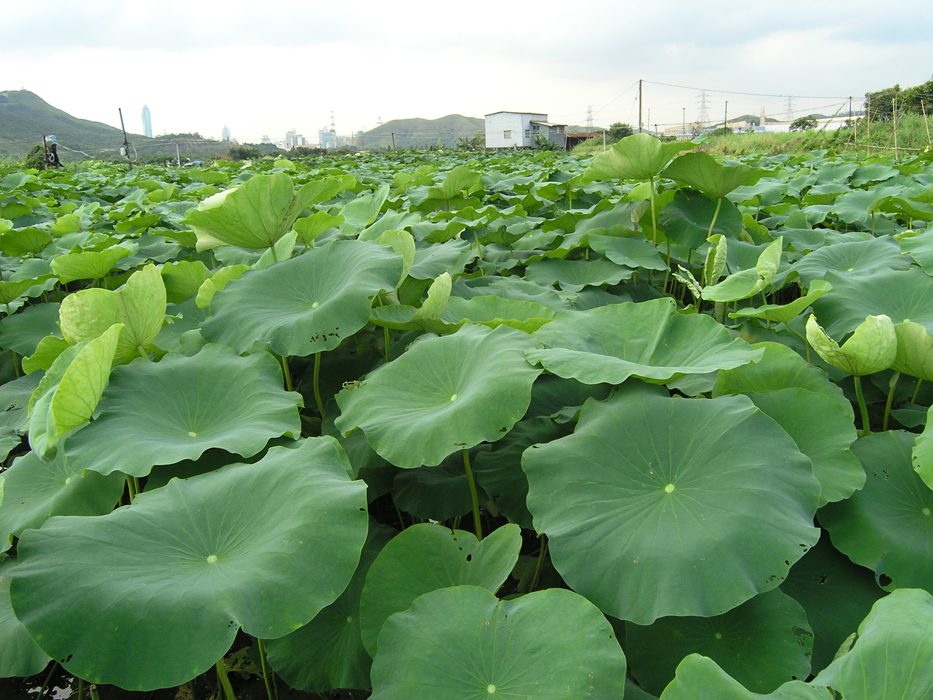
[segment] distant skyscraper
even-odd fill
[[[226,125],[225,125],[222,130],[222,140],[225,141],[230,141],[231,137],[231,135],[230,131]]]
[[[153,134],[151,122],[151,116],[150,111],[147,105],[144,105],[142,109],[142,118],[144,134],[147,138],[152,138]]]

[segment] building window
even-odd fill
[[[510,135],[512,134],[511,130],[504,130],[503,133],[503,139],[506,140],[511,140],[512,136]]]
[[[531,130],[527,129],[525,131],[525,139],[530,138],[530,131]]]

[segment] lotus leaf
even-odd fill
[[[65,297],[60,308],[60,323],[64,339],[72,343],[95,339],[116,323],[123,324],[113,364],[124,364],[145,350],[157,336],[163,324],[166,307],[166,293],[159,270],[153,265],[148,265],[142,270],[135,272],[119,290],[86,289]]]
[[[792,681],[783,685],[773,693],[763,695],[751,692],[721,669],[712,659],[698,654],[692,654],[683,660],[677,668],[675,679],[665,688],[660,700],[833,700],[833,696],[827,688],[807,684],[801,681]]]
[[[215,315],[202,326],[202,333],[208,341],[225,344],[241,353],[249,350],[257,341],[270,343],[273,351],[281,355],[302,356],[335,348],[343,339],[355,333],[369,321],[372,298],[381,290],[396,289],[402,270],[402,258],[388,247],[369,242],[339,241],[311,250],[293,259],[278,264],[266,270],[249,272],[214,295],[211,305]]]
[[[211,277],[202,283],[197,292],[196,299],[196,303],[199,308],[205,308],[209,307],[214,295],[219,291],[223,290],[229,282],[240,278],[250,267],[243,264],[235,264],[218,269]]]
[[[897,354],[891,369],[927,381],[933,381],[933,339],[925,327],[917,323],[908,321],[895,325],[895,331],[897,338]]]
[[[377,243],[389,246],[397,253],[402,256],[403,261],[402,272],[399,284],[407,277],[413,263],[416,249],[415,243],[412,234],[406,231],[392,230],[387,230],[374,239]]]
[[[348,203],[343,210],[344,222],[340,227],[341,233],[346,236],[354,236],[360,234],[364,229],[375,221],[389,194],[390,186],[386,184],[378,188],[371,194],[360,196]]]
[[[202,284],[211,277],[211,271],[200,261],[178,261],[163,265],[160,272],[166,291],[167,302],[173,304],[179,304],[197,293]]]
[[[864,437],[852,445],[852,450],[862,463],[867,475],[866,485],[847,500],[825,506],[820,512],[819,521],[831,533],[833,545],[855,563],[873,570],[884,590],[914,587],[931,587],[933,572],[933,493],[912,466],[911,455],[915,435],[901,431],[890,431]]]
[[[30,401],[28,420],[30,446],[41,455],[48,455],[62,436],[91,418],[107,385],[116,348],[123,326],[115,324],[95,340],[81,342],[65,351],[53,362],[47,373],[43,376]]]
[[[727,167],[708,154],[700,151],[686,154],[673,161],[664,171],[664,176],[686,184],[712,197],[723,198],[739,187],[753,184],[766,174],[766,171],[740,164]]]
[[[29,676],[41,672],[48,664],[50,657],[37,646],[24,627],[15,616],[10,601],[10,572],[16,564],[15,558],[0,562],[0,678],[7,678],[13,676]]]
[[[30,226],[25,228],[3,232],[0,236],[0,249],[5,254],[12,257],[38,253],[44,249],[53,239],[51,233]]]
[[[137,496],[132,506],[101,517],[64,517],[50,520],[39,530],[29,530],[21,537],[11,591],[14,610],[36,643],[71,672],[94,683],[111,683],[127,689],[145,690],[178,685],[207,670],[228,650],[241,625],[246,633],[263,638],[278,638],[306,624],[345,589],[358,563],[367,532],[365,485],[349,480],[345,455],[331,437],[308,439],[298,449],[274,448],[257,464],[236,464]]]
[[[845,556],[832,547],[828,533],[823,531],[819,543],[793,566],[781,589],[800,603],[804,608],[814,634],[812,664],[812,672],[817,673],[828,666],[845,640],[854,633],[875,602],[885,594],[876,584],[873,573],[868,569],[855,565]]]
[[[262,353],[241,357],[225,346],[207,345],[192,357],[168,353],[159,363],[138,362],[115,370],[101,401],[99,417],[66,441],[66,453],[74,468],[90,469],[106,475],[117,470],[138,477],[147,475],[154,464],[168,464],[199,457],[206,449],[217,447],[248,457],[262,449],[268,439],[282,435],[297,437],[301,431],[297,407],[302,404],[300,395],[282,390],[281,367],[270,354]]]
[[[789,269],[798,273],[802,284],[808,287],[812,280],[824,278],[828,270],[843,274],[848,278],[868,274],[881,270],[904,270],[910,266],[910,259],[901,253],[891,239],[873,238],[866,241],[859,241],[836,243],[822,248],[805,256]]]
[[[86,251],[56,257],[51,260],[51,268],[62,283],[66,283],[78,280],[103,278],[111,271],[118,260],[131,255],[133,251],[125,247],[119,246],[114,246],[99,252]]]
[[[786,323],[798,316],[816,300],[832,290],[832,286],[823,280],[816,279],[811,281],[809,289],[806,294],[796,299],[789,304],[779,305],[770,304],[755,308],[744,308],[729,314],[731,318],[755,318],[771,322]]]
[[[452,530],[432,524],[417,524],[406,529],[383,548],[366,577],[360,601],[360,621],[363,644],[374,657],[378,647],[378,637],[386,621],[395,613],[407,610],[419,596],[441,588],[464,585],[481,587],[494,594],[504,582],[515,566],[521,546],[520,527],[511,524],[495,530],[480,543],[473,534],[459,530]]]
[[[47,303],[27,307],[20,312],[11,316],[7,316],[0,320],[0,347],[7,350],[12,350],[22,356],[32,355],[43,338],[50,335],[61,337],[61,332],[58,326],[59,303]]]
[[[633,268],[640,268],[652,270],[663,270],[667,267],[655,246],[643,239],[593,234],[588,235],[589,247],[595,251],[606,256],[613,263]]]
[[[434,279],[443,272],[448,272],[452,278],[461,273],[466,265],[476,254],[474,247],[466,240],[455,239],[439,245],[427,245],[416,249],[414,261],[408,275],[417,280],[423,280]]]
[[[852,336],[841,346],[828,336],[812,313],[807,322],[807,340],[824,361],[833,366],[857,377],[878,372],[891,367],[896,358],[897,348],[897,337],[891,319],[884,315],[868,316],[862,324],[856,328]]]
[[[732,339],[727,330],[707,315],[679,315],[671,298],[664,298],[645,302],[616,304],[585,311],[570,311],[559,314],[556,319],[536,332],[533,337],[546,347],[526,351],[529,362],[539,363],[550,372],[588,384],[608,383],[620,384],[631,376],[662,383],[689,374],[698,374],[735,367],[759,360],[763,353],[753,350],[742,340]]]
[[[48,370],[52,365],[59,355],[72,346],[66,341],[58,337],[50,335],[43,338],[39,343],[34,353],[29,357],[24,357],[22,361],[22,367],[24,372],[28,375],[40,370]]]
[[[428,290],[427,297],[420,308],[415,311],[412,319],[435,320],[439,319],[449,300],[452,284],[450,276],[446,271],[434,280]]]
[[[396,533],[393,529],[371,523],[368,537],[363,547],[359,564],[347,588],[336,601],[319,612],[308,624],[289,634],[266,642],[268,660],[277,673],[291,686],[309,692],[327,691],[334,688],[353,689],[365,689],[371,686],[369,676],[372,659],[362,643],[360,631],[360,597],[366,575],[377,555]]]
[[[839,692],[847,700],[874,700],[881,698],[927,698],[933,691],[933,598],[924,590],[909,589],[896,591],[875,603],[871,611],[859,627],[857,640],[850,651],[836,660],[814,679],[813,683],[828,686]]]
[[[739,237],[743,227],[741,214],[734,204],[725,199],[720,206],[699,192],[681,190],[676,193],[672,202],[666,205],[660,212],[659,219],[664,228],[665,234],[672,241],[696,250],[704,244],[711,233],[725,236],[734,239]]]
[[[617,179],[648,180],[656,176],[682,151],[693,147],[692,144],[680,142],[665,143],[650,135],[638,133],[628,136],[615,143],[610,150],[598,155],[585,171],[585,177],[596,180]]]
[[[546,306],[530,301],[522,301],[489,295],[465,299],[458,297],[451,297],[440,316],[441,320],[450,324],[461,325],[465,322],[477,323],[493,328],[503,325],[532,333],[555,317],[555,312]]]
[[[760,255],[754,268],[744,269],[731,275],[721,282],[704,288],[701,293],[703,299],[719,302],[729,302],[749,298],[766,288],[771,282],[777,272],[780,263],[782,248],[782,238],[780,237],[768,245]],[[733,245],[732,249],[740,249]]]
[[[530,366],[524,358],[524,353],[534,342],[526,333],[502,326],[492,330],[480,325],[464,325],[457,333],[442,337],[426,337],[411,345],[401,357],[369,374],[358,387],[342,391],[336,398],[343,414],[334,423],[345,434],[356,427],[362,428],[374,450],[391,463],[403,468],[438,465],[448,454],[483,442],[499,440],[523,416],[529,405],[532,384],[541,371]]]
[[[548,535],[553,564],[571,587],[597,604],[606,613],[644,626],[665,615],[714,617],[781,583],[790,567],[819,539],[812,523],[820,488],[809,463],[783,429],[756,409],[744,395],[709,400],[669,398],[632,390],[603,402],[587,401],[574,434],[525,451],[522,464],[529,480],[528,508],[534,517],[535,529]]]
[[[331,199],[340,189],[339,181],[332,179],[308,182],[296,192],[288,175],[281,172],[253,177],[240,186],[228,189],[203,201],[197,208],[189,211],[186,220],[193,228],[198,237],[197,250],[204,250],[226,244],[252,249],[269,248],[290,230],[304,209],[316,203]]]
[[[30,376],[24,376],[0,385],[0,428],[9,429],[19,433],[25,432],[27,428],[27,416],[29,402],[43,375],[41,373]]]
[[[397,507],[417,518],[439,522],[465,515],[471,511],[472,497],[462,454],[458,452],[447,456],[439,465],[416,469],[400,470],[394,477],[391,489],[394,501]],[[485,502],[489,498],[482,489],[477,486],[478,502]]]
[[[617,265],[607,260],[599,259],[590,261],[582,260],[566,260],[546,259],[531,263],[526,270],[525,277],[529,280],[547,288],[558,283],[561,289],[567,291],[579,291],[587,286],[614,285],[625,279],[630,279],[633,273],[631,269]]]
[[[597,700],[618,700],[625,690],[625,658],[608,622],[588,601],[568,590],[554,589],[533,593],[511,601],[500,601],[489,591],[473,586],[457,586],[436,590],[419,597],[407,611],[396,613],[387,621],[379,638],[379,649],[372,666],[373,700],[455,700],[461,698],[488,698],[492,700],[522,697],[575,700],[585,696]]]
[[[298,219],[294,223],[294,229],[297,233],[299,238],[307,245],[313,245],[314,240],[329,229],[340,226],[344,221],[344,216],[341,214],[335,216],[323,211],[316,211],[310,216]]]
[[[777,689],[782,683],[809,677],[813,637],[806,614],[799,603],[777,589],[763,593],[721,615],[709,618],[687,617],[668,617],[659,619],[647,628],[626,622],[625,644],[629,650],[627,657],[633,675],[647,691],[659,696],[674,677],[678,665],[688,654],[697,653],[712,659],[733,678],[754,692],[768,692]]]

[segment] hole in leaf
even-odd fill
[[[466,557],[466,560],[468,563],[471,562],[472,558],[472,554],[468,554]]]
[[[61,660],[59,663],[64,664],[68,662],[73,658],[73,654],[69,654],[66,658]]]
[[[887,574],[882,573],[879,577],[879,586],[886,587],[891,585],[893,581]]]

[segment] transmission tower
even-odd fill
[[[586,123],[587,132],[591,132],[593,128],[593,116],[592,105],[588,105]]]
[[[787,99],[787,103],[785,115],[785,121],[789,122],[794,120],[794,112],[793,97],[788,95]]]
[[[709,107],[706,89],[701,92],[699,103],[699,110],[697,120],[698,125],[701,127],[710,120],[708,110]]]

